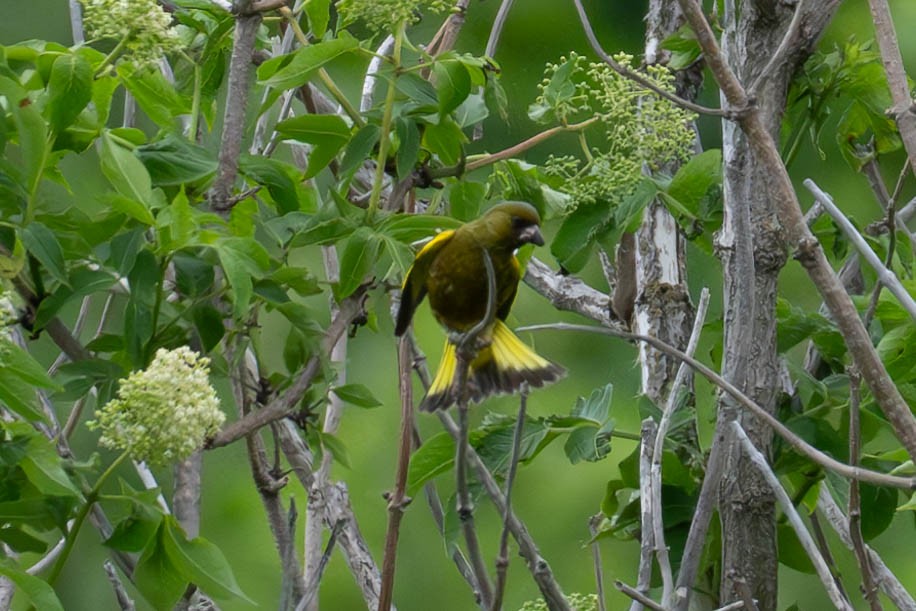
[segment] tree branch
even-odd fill
[[[521,327],[516,331],[530,331],[551,329],[557,330],[580,331],[608,335],[628,340],[645,342],[665,353],[686,362],[696,371],[723,390],[740,404],[766,423],[796,450],[820,466],[835,472],[845,477],[872,484],[912,490],[916,488],[916,478],[907,478],[880,473],[842,463],[825,454],[802,439],[737,388],[707,366],[677,349],[653,337],[624,332],[609,328],[561,323]]]
[[[537,258],[532,257],[526,266],[524,282],[551,302],[554,307],[561,310],[574,312],[591,319],[607,327],[613,327],[623,330],[621,323],[611,317],[610,298],[605,294],[593,288],[580,279],[570,275],[564,275],[557,273]]]
[[[637,574],[637,581],[635,590],[648,597],[653,569],[653,553],[657,548],[655,538],[657,533],[650,525],[654,526],[654,514],[662,510],[661,499],[653,496],[651,474],[652,454],[658,432],[658,428],[653,418],[649,417],[641,421],[640,434],[639,460],[640,504],[640,557]],[[634,599],[629,607],[630,611],[642,611],[643,603],[638,599]],[[668,568],[670,576],[670,562]]]
[[[713,32],[696,0],[677,0],[695,33],[710,69],[731,107],[744,110],[736,117],[762,167],[767,174],[772,201],[776,203],[779,215],[785,225],[789,242],[797,248],[797,256],[824,299],[845,340],[847,347],[875,398],[911,457],[916,458],[916,419],[882,364],[854,305],[838,279],[818,242],[805,225],[798,200],[776,146],[757,109],[752,106],[746,92],[721,54]]]
[[[784,514],[795,531],[798,538],[809,557],[831,600],[838,610],[853,611],[852,607],[836,586],[829,568],[819,552],[815,543],[803,523],[790,498],[769,466],[766,459],[755,447],[739,423],[734,420],[731,425],[746,454],[757,467],[775,493],[777,499],[782,507]]]

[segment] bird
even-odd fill
[[[404,279],[396,319],[395,335],[399,337],[405,333],[416,310],[427,294],[434,317],[447,331],[445,346],[438,370],[418,409],[431,412],[446,409],[457,402],[458,387],[454,380],[457,367],[456,349],[463,336],[487,318],[490,284],[490,274],[485,257],[489,256],[495,287],[495,315],[478,336],[478,350],[468,366],[467,397],[475,403],[490,395],[516,392],[524,382],[535,388],[557,380],[566,373],[562,367],[542,357],[518,338],[505,323],[516,295],[521,276],[520,265],[515,255],[518,248],[528,243],[543,246],[545,242],[540,230],[540,217],[534,206],[526,202],[508,201],[493,206],[480,217],[457,228],[439,233],[418,252]]]

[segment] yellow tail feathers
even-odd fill
[[[513,393],[526,381],[531,387],[539,387],[559,379],[565,372],[563,368],[540,356],[524,343],[501,321],[497,320],[492,331],[490,345],[481,349],[469,368],[467,387],[469,399],[477,403],[490,394]],[[447,408],[457,401],[457,388],[454,382],[457,366],[456,347],[447,340],[437,374],[419,408],[424,411],[434,411]]]

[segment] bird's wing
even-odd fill
[[[412,265],[405,277],[401,292],[401,299],[397,316],[395,335],[400,337],[405,332],[415,311],[427,293],[426,282],[430,267],[443,246],[452,238],[455,232],[454,230],[448,230],[440,233],[429,242],[418,252]]]

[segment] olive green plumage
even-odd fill
[[[489,344],[482,348],[470,366],[467,388],[471,399],[477,402],[489,394],[515,392],[523,381],[534,387],[556,380],[564,373],[562,368],[539,356],[522,342],[503,324],[512,306],[520,278],[520,267],[514,252],[526,243],[545,244],[539,229],[540,219],[535,207],[523,202],[506,202],[495,206],[481,217],[455,230],[441,233],[420,250],[404,281],[395,332],[399,336],[405,332],[416,309],[427,294],[435,317],[451,334],[465,333],[485,317],[488,299],[488,275],[483,252],[489,253],[495,276],[496,293],[495,297],[496,321],[480,335]],[[456,401],[453,379],[456,366],[454,346],[448,339],[439,370],[420,408],[427,411],[446,408]]]

